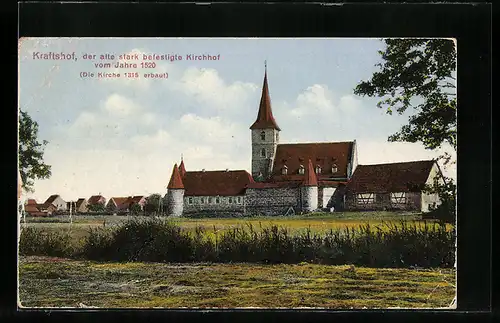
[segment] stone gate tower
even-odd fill
[[[268,86],[267,75],[267,68],[266,66],[259,109],[257,118],[250,128],[251,129],[252,151],[252,177],[257,181],[263,181],[268,179],[271,175],[274,158],[279,141],[279,133],[281,130],[277,124],[272,114],[271,103]]]

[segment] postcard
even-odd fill
[[[19,43],[19,209],[18,306],[20,310],[36,308],[98,309],[115,308],[224,308],[315,308],[335,310],[390,309],[456,309],[456,44],[454,39],[266,38],[20,38]]]

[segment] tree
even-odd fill
[[[22,186],[26,191],[33,192],[34,179],[48,179],[51,175],[51,166],[44,163],[43,159],[44,149],[48,142],[49,141],[44,140],[40,143],[38,139],[38,123],[32,120],[28,113],[24,111],[20,111],[19,122],[19,139],[18,146],[19,170],[22,182]]]
[[[146,214],[156,214],[160,213],[160,203],[164,201],[162,201],[163,197],[159,194],[152,194],[146,198],[146,202],[144,205],[144,210]]]
[[[100,213],[104,213],[106,210],[106,208],[104,204],[100,203],[95,203],[97,204],[92,204],[87,206],[87,208],[89,212]]]
[[[378,108],[386,108],[387,114],[392,114],[394,110],[401,114],[411,107],[415,110],[415,114],[410,116],[408,124],[404,125],[400,131],[388,137],[388,141],[422,142],[427,149],[437,149],[444,143],[449,143],[456,151],[456,129],[457,125],[456,112],[456,89],[454,73],[456,69],[456,51],[455,44],[452,40],[442,39],[385,39],[386,51],[378,51],[384,63],[376,64],[381,70],[373,74],[370,80],[360,82],[353,92],[358,95],[381,98],[377,104]]]
[[[354,93],[358,95],[381,98],[377,104],[378,108],[385,108],[387,113],[392,115],[394,110],[402,114],[411,106],[416,113],[409,117],[408,124],[402,126],[401,130],[388,137],[388,141],[421,142],[426,149],[435,149],[441,147],[443,143],[448,143],[456,152],[457,138],[457,119],[456,114],[457,108],[456,89],[454,73],[456,69],[456,48],[453,40],[443,39],[384,39],[386,46],[385,51],[379,51],[383,62],[375,65],[381,70],[373,73],[371,80],[361,82],[354,88]],[[425,189],[430,193],[438,193],[442,204],[434,207],[432,212],[439,218],[448,222],[454,221],[456,197],[456,187],[452,179],[444,177],[444,184],[435,183]],[[450,162],[451,156],[447,152],[441,157],[446,165]]]
[[[136,203],[134,203],[130,205],[130,209],[129,210],[132,215],[139,215],[142,211],[142,209],[140,205]]]
[[[429,216],[430,216],[442,222],[455,224],[456,210],[456,185],[450,180],[446,180],[443,184],[439,183],[437,177],[432,184],[425,186],[424,191],[430,194],[437,194],[440,200],[440,204],[436,204],[430,205],[430,209]]]

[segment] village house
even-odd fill
[[[75,209],[77,213],[84,213],[88,212],[87,204],[88,204],[86,199],[84,198],[79,198],[76,202]]]
[[[93,211],[97,208],[95,207],[100,207],[104,208],[106,204],[106,198],[103,196],[99,194],[100,195],[93,195],[88,199],[86,209],[87,207],[87,211]]]
[[[87,200],[84,198],[80,198],[76,201],[73,201],[67,202],[67,212],[70,212],[70,210],[73,214],[78,213],[84,213],[88,211],[87,206]]]
[[[49,209],[50,205],[52,205],[54,206],[56,211],[66,211],[67,209],[67,204],[59,195],[55,194],[56,195],[51,195],[44,203],[43,205],[45,209]]]
[[[127,197],[114,197],[110,198],[110,199],[106,205],[106,210],[109,212],[122,213],[126,213],[130,211],[131,207],[135,204],[139,205],[142,211],[146,201],[145,196],[129,196]]]
[[[46,205],[45,203],[40,204],[34,199],[28,199],[24,207],[24,211],[30,216],[36,217],[37,216],[51,216],[57,209],[55,205],[54,204],[50,204]]]
[[[209,214],[214,215],[228,213],[235,215],[286,215],[309,212],[317,210],[352,210],[395,209],[416,210],[426,212],[431,204],[439,200],[436,195],[422,193],[422,185],[442,175],[435,161],[429,161],[380,165],[364,165],[358,169],[357,145],[356,140],[339,142],[298,143],[280,144],[280,129],[273,115],[266,71],[264,77],[260,103],[256,121],[250,126],[251,138],[251,174],[244,170],[187,171],[182,157],[180,166],[174,165],[165,196],[167,214],[173,216],[185,216],[191,214]],[[367,185],[359,183],[372,183]]]

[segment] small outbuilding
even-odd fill
[[[350,211],[373,210],[404,210],[411,211],[428,212],[431,205],[440,203],[439,197],[436,193],[432,194],[425,192],[424,188],[428,185],[432,185],[436,179],[444,185],[444,179],[436,160],[424,160],[418,161],[382,164],[368,165],[358,165],[352,177],[347,183],[344,198],[345,209]]]

